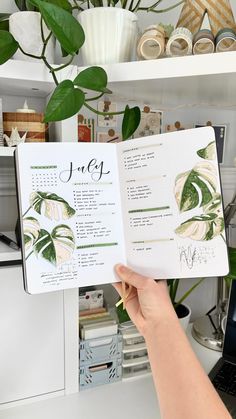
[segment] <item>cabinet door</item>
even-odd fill
[[[63,303],[63,292],[54,292],[34,296],[26,294],[23,288],[22,272],[21,267],[0,268],[0,403],[4,403],[64,389],[64,326]]]

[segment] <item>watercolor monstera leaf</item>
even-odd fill
[[[73,252],[75,248],[75,241],[73,233],[71,229],[66,225],[62,224],[57,226],[52,230],[51,234],[47,231],[43,229],[40,230],[39,236],[37,241],[34,247],[36,253],[48,261],[57,266],[58,266],[71,259]]]
[[[219,216],[223,217],[222,200],[221,194],[217,193],[213,195],[213,199],[207,204],[204,206],[203,207],[204,212],[205,214],[212,213],[217,214],[217,216]]]
[[[68,219],[75,214],[75,210],[65,200],[54,193],[42,192],[39,191],[31,193],[30,198],[30,204],[34,209],[37,213],[42,214],[42,213],[48,218],[52,220]]]
[[[34,244],[38,238],[40,230],[40,225],[37,219],[36,219],[32,217],[28,217],[23,220],[23,227],[24,239],[25,249],[26,251],[30,249]]]
[[[214,140],[207,145],[208,146],[197,151],[198,156],[204,159],[211,160],[215,160],[217,155],[216,144]]]
[[[223,217],[218,217],[218,215],[213,213],[208,213],[210,214],[205,214],[198,216],[193,217],[180,225],[175,231],[178,236],[185,238],[190,238],[197,241],[206,241],[211,240],[220,234],[224,229],[224,221]]]
[[[188,211],[194,208],[203,206],[211,201],[216,191],[217,183],[216,170],[214,166],[209,162],[203,162],[199,163],[191,170],[180,174],[176,177],[175,186],[175,196],[180,212]]]

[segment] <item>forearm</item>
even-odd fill
[[[179,323],[178,319],[171,314],[169,319],[162,321],[154,327],[149,327],[145,336],[155,385],[158,396],[161,413],[163,419],[181,419],[185,418],[192,419],[227,419],[231,418],[196,357],[190,345],[186,336]]]

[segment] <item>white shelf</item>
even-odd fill
[[[45,97],[54,89],[55,85],[52,77],[49,71],[43,63],[37,61],[33,62],[22,61],[14,60],[10,60],[0,66],[0,88],[1,94],[3,94],[28,97],[29,96]]]
[[[19,250],[15,250],[11,248],[7,245],[3,243],[0,240],[0,267],[4,265],[11,264],[16,264],[21,262],[21,251]],[[15,241],[15,236],[14,232],[8,232],[1,232],[6,235]]]
[[[0,157],[13,157],[15,149],[15,147],[8,147],[0,146]]]
[[[171,109],[187,105],[206,107],[215,107],[228,109],[232,107],[236,107],[236,52],[217,53],[203,55],[180,57],[166,58],[154,60],[115,64],[103,67],[107,71],[109,83],[109,87],[112,91],[115,99],[136,101],[156,104],[163,108]],[[65,69],[64,76],[75,75],[72,70]]]
[[[110,89],[114,92],[113,97],[120,100],[129,101],[153,102],[161,106],[182,106],[188,104],[208,107],[219,107],[227,109],[236,106],[236,51],[193,56],[167,58],[145,61],[139,61],[102,66],[107,71]],[[39,61],[30,62],[10,60],[4,64],[0,66],[0,89],[2,94],[45,97],[54,89],[55,85],[51,75],[45,65]],[[58,73],[59,81],[66,78],[73,79],[83,69],[73,65],[67,67]]]

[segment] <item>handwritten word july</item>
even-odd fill
[[[95,158],[90,160],[88,164],[82,166],[74,167],[73,162],[70,162],[69,167],[69,169],[64,170],[60,172],[59,176],[60,180],[64,183],[68,183],[72,178],[72,177],[75,173],[79,172],[83,174],[88,173],[91,175],[91,179],[96,182],[97,182],[101,179],[103,175],[106,175],[110,173],[110,171],[104,171],[104,163],[102,160],[99,164]]]

